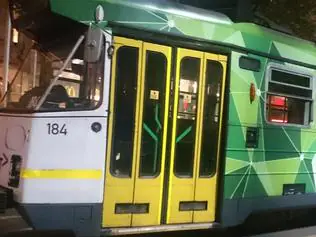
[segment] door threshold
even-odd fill
[[[140,234],[150,233],[165,232],[179,231],[192,230],[201,230],[206,229],[219,228],[221,224],[213,222],[215,223],[210,223],[188,224],[179,224],[165,225],[155,226],[137,227],[133,227],[127,228],[129,227],[115,228],[106,228],[102,230],[102,235],[105,236],[127,235]]]

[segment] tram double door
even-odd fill
[[[114,37],[115,50],[112,62],[111,95],[110,100],[110,113],[108,131],[106,170],[103,215],[103,227],[131,227],[150,226],[166,224],[214,222],[217,190],[219,147],[220,149],[224,86],[227,60],[226,56],[208,53],[181,48],[175,48],[119,37]]]

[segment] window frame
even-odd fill
[[[267,66],[265,76],[264,78],[265,82],[264,108],[264,116],[266,124],[271,125],[283,127],[311,128],[314,121],[314,114],[315,92],[315,77],[313,74],[312,69],[288,64],[282,64],[273,62],[269,62]],[[295,88],[304,89],[308,90],[309,88],[312,92],[312,96],[310,100],[311,105],[310,106],[309,114],[306,115],[306,108],[304,115],[308,117],[308,122],[304,124],[288,123],[283,123],[273,122],[269,121],[266,107],[268,103],[269,87],[270,82],[282,85],[290,86]],[[310,80],[310,87],[304,87],[287,83],[279,82],[272,80],[272,72],[273,70],[277,71],[291,74],[299,76],[308,77]],[[293,96],[287,96],[286,94],[278,93],[270,93],[276,96],[291,98],[302,100],[306,100],[307,102],[307,97]]]

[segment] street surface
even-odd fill
[[[312,227],[298,229],[287,231],[276,232],[274,233],[264,234],[252,236],[250,237],[316,237],[316,226]]]
[[[7,209],[6,215],[4,215],[0,214],[0,236],[8,232],[16,230],[17,228],[21,230],[25,230],[29,227],[28,226],[20,217],[14,209],[9,209],[8,211]]]

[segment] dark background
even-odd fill
[[[173,0],[173,1],[197,7],[219,11],[229,16],[234,22],[253,22],[291,34],[295,35],[302,38],[313,41],[316,41],[316,0]]]

